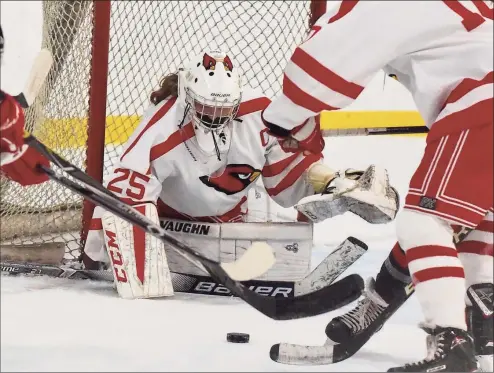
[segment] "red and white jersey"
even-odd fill
[[[119,160],[105,184],[108,189],[131,205],[148,201],[156,203],[160,217],[215,222],[229,222],[242,221],[247,209],[247,198],[249,190],[260,176],[269,196],[283,207],[294,206],[301,198],[313,194],[314,190],[305,176],[308,166],[322,158],[322,154],[285,153],[280,147],[276,138],[267,135],[267,130],[261,119],[261,112],[270,103],[269,99],[253,90],[245,88],[237,116],[231,125],[231,143],[228,151],[222,154],[218,161],[216,153],[206,154],[198,147],[191,122],[182,124],[184,109],[175,98],[168,99],[149,109],[128,141]],[[96,253],[100,253],[103,242],[101,221],[102,209],[96,206],[86,243],[85,252],[94,260],[101,260]]]
[[[346,107],[354,101],[379,70],[396,75],[398,80],[411,92],[420,113],[429,127],[434,124],[443,133],[471,127],[492,120],[493,74],[493,16],[492,3],[488,1],[353,1],[347,0],[321,17],[314,26],[309,38],[296,49],[284,71],[283,94],[272,102],[264,113],[265,120],[285,128],[291,129],[324,110],[334,110]],[[467,108],[476,108],[473,115]]]

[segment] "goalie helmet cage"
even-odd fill
[[[54,58],[54,64],[35,102],[26,112],[26,127],[44,143],[96,179],[102,181],[108,175],[119,155],[122,146],[135,128],[143,112],[150,104],[150,93],[158,88],[160,79],[167,74],[175,72],[188,57],[206,48],[220,47],[233,55],[244,75],[244,83],[262,90],[268,97],[274,97],[281,89],[283,70],[295,47],[305,39],[312,25],[325,11],[327,1],[142,1],[134,2],[120,1],[53,0],[42,2],[43,23],[42,46],[50,50]],[[2,178],[1,183],[0,235],[2,247],[49,246],[58,242],[65,247],[65,259],[78,259],[90,227],[93,205],[51,181],[44,184],[26,187]]]

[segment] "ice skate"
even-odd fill
[[[467,293],[472,302],[473,306],[466,306],[467,325],[469,333],[473,336],[475,352],[476,357],[482,372],[494,372],[493,358],[494,348],[494,332],[493,323],[492,304],[494,284],[477,284],[472,286],[468,289]]]
[[[336,317],[330,321],[326,328],[326,334],[329,339],[336,343],[344,343],[362,333],[371,325],[373,321],[377,319],[388,306],[388,305],[379,295],[375,290],[375,279],[369,278],[366,285],[367,290],[365,291],[364,298],[360,300],[355,308],[344,314]]]
[[[479,365],[475,357],[474,345],[473,339],[468,332],[454,328],[440,328],[438,327],[433,330],[428,328],[422,328],[429,334],[427,337],[427,357],[419,362],[407,364],[403,366],[389,369],[388,372],[479,372]]]

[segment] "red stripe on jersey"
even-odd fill
[[[120,160],[122,160],[125,155],[129,153],[132,149],[138,142],[145,132],[151,127],[158,121],[166,115],[166,114],[175,103],[176,102],[176,98],[171,98],[173,99],[168,100],[165,105],[162,106],[153,116],[145,127],[139,134],[129,147],[127,149],[121,157]]]
[[[465,130],[471,128],[492,123],[492,121],[494,110],[494,100],[490,98],[475,104],[462,110],[446,116],[435,123],[432,127],[425,141],[429,143],[441,137]]]
[[[294,184],[302,175],[307,169],[310,165],[322,158],[322,155],[310,154],[312,155],[307,156],[292,169],[286,175],[275,187],[266,189],[270,196],[275,196],[282,192]]]
[[[178,130],[173,133],[163,142],[153,146],[150,152],[150,162],[162,156],[173,149],[177,146],[193,137],[195,135],[192,123],[189,123],[182,128]]]
[[[142,284],[144,284],[145,262],[145,251],[146,247],[145,233],[143,229],[133,224],[133,244],[135,260],[136,272],[138,278]],[[136,209],[138,211],[145,216],[145,206],[137,206]]]
[[[285,73],[283,80],[283,94],[296,105],[302,107],[315,113],[319,113],[325,110],[336,110],[340,108],[330,106],[314,97],[302,90],[289,79]]]
[[[291,61],[299,67],[310,76],[332,90],[355,100],[363,90],[364,87],[346,80],[329,69],[300,48],[297,48],[291,59]]]
[[[242,210],[242,206],[247,200],[247,196],[244,196],[237,205],[235,205],[232,209],[221,215],[215,216],[190,216],[186,214],[180,212],[174,209],[166,204],[159,198],[157,204],[158,214],[160,218],[164,218],[177,219],[189,221],[209,222],[214,223],[243,221],[243,217],[245,214]]]
[[[255,99],[254,99],[244,102],[241,103],[239,109],[237,113],[236,118],[253,113],[255,112],[264,110],[271,102],[270,98],[264,97],[260,97]]]
[[[493,244],[488,244],[483,242],[475,241],[463,241],[458,247],[458,252],[461,253],[469,253],[473,254],[490,256],[494,256],[493,251]]]
[[[479,80],[468,78],[462,80],[452,91],[448,97],[443,107],[443,108],[448,104],[454,103],[460,99],[474,89],[486,84],[494,83],[494,74],[492,71],[486,75],[483,79]]]
[[[263,177],[270,177],[278,175],[284,171],[300,154],[301,153],[294,153],[288,157],[281,160],[272,164],[266,165],[263,167],[262,172]]]
[[[433,257],[443,256],[450,257],[457,257],[457,251],[453,248],[441,246],[433,245],[423,245],[425,246],[420,246],[409,249],[406,253],[406,257],[408,262],[409,263],[415,260]]]
[[[494,9],[489,7],[485,2],[486,1],[477,0],[473,0],[474,5],[475,5],[483,17],[488,19],[493,20],[494,13]]]
[[[490,220],[485,220],[484,218],[475,229],[479,231],[485,232],[494,233],[494,221]]]
[[[349,13],[357,4],[359,0],[344,0],[346,1],[341,1],[341,3],[340,7],[338,11],[334,16],[329,19],[328,24],[336,21],[340,19]]]
[[[431,268],[418,271],[412,275],[413,281],[415,285],[419,283],[435,279],[451,277],[464,278],[465,276],[463,267],[434,267],[436,268]]]

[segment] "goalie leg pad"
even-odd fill
[[[119,296],[126,299],[161,297],[170,296],[174,294],[166,255],[163,242],[155,237],[145,233],[142,229],[133,225],[109,212],[105,212],[102,217],[102,222],[106,247],[114,273],[114,280]],[[159,223],[156,207],[150,203],[134,206],[137,210],[154,222]]]

